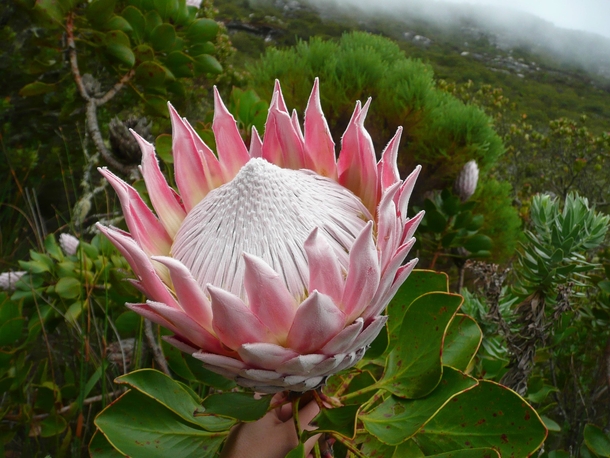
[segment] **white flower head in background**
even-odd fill
[[[24,276],[28,272],[24,271],[11,271],[5,272],[0,274],[0,290],[9,291],[14,291],[16,282]]]
[[[62,233],[59,237],[59,243],[62,250],[67,256],[72,256],[76,254],[78,247],[79,243],[79,239],[72,235],[67,233]]]
[[[472,160],[464,165],[454,184],[454,191],[459,197],[462,202],[466,201],[475,193],[477,186],[479,175],[479,170],[475,160]]]

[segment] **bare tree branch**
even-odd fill
[[[101,133],[97,116],[97,108],[111,100],[135,74],[133,68],[126,74],[107,92],[102,97],[98,98],[89,93],[83,81],[78,64],[74,35],[73,14],[71,13],[67,17],[66,27],[67,41],[68,45],[71,69],[73,76],[79,92],[86,102],[86,117],[88,129],[96,148],[107,163],[117,170],[127,175],[131,173],[134,168],[125,165],[116,160],[105,144]]]

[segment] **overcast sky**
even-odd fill
[[[588,31],[610,37],[610,0],[467,0],[447,0],[456,3],[486,4],[507,7],[528,12],[547,20],[560,27]]]

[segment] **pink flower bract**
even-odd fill
[[[244,144],[234,120],[215,90],[215,114],[213,124],[217,150],[215,154],[199,137],[191,126],[169,105],[172,123],[175,176],[178,192],[171,188],[162,174],[152,145],[135,134],[143,153],[141,169],[154,212],[146,205],[136,190],[106,169],[100,170],[118,193],[129,231],[99,226],[127,259],[138,278],[133,282],[150,299],[144,304],[127,304],[131,309],[174,332],[166,341],[201,360],[206,368],[235,380],[239,384],[262,392],[305,391],[322,385],[328,376],[356,364],[385,324],[384,308],[412,270],[417,260],[402,264],[414,242],[413,234],[423,215],[407,218],[408,201],[420,167],[402,181],[396,164],[401,131],[400,127],[377,161],[370,136],[363,126],[370,100],[363,106],[358,102],[342,140],[339,157],[321,109],[318,82],[316,78],[301,130],[296,112],[289,114],[277,82],[262,139],[254,129],[249,149]]]

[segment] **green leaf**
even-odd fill
[[[170,116],[168,114],[167,102],[166,98],[158,96],[146,96],[146,103],[148,111],[153,115],[157,116],[166,117]]]
[[[155,11],[151,11],[146,14],[145,18],[146,22],[146,34],[149,36],[156,27],[164,23],[163,22],[163,21],[159,14]]]
[[[178,0],[153,0],[155,9],[161,16],[164,19],[168,19],[172,15],[178,11]]]
[[[138,83],[148,88],[151,87],[159,87],[163,86],[166,78],[166,73],[164,68],[160,65],[153,61],[146,61],[139,65],[136,70],[136,79]]]
[[[482,234],[476,234],[468,238],[467,238],[464,244],[464,248],[473,253],[481,251],[489,251],[492,246],[492,241],[489,237]]]
[[[214,74],[221,74],[223,70],[219,62],[213,57],[206,54],[202,54],[194,57],[195,64],[194,67],[197,74],[205,74],[209,73]]]
[[[140,10],[133,6],[127,6],[122,12],[121,14],[129,23],[131,27],[133,35],[137,42],[140,42],[144,39],[146,27],[146,21],[143,15]]]
[[[444,339],[442,361],[444,365],[451,366],[460,370],[466,371],[470,363],[475,356],[480,346],[483,337],[482,332],[476,321],[467,315],[457,314],[451,322],[448,328]]]
[[[219,25],[214,20],[210,19],[203,18],[197,20],[191,24],[187,30],[186,35],[189,40],[194,43],[202,43],[208,41],[210,41],[215,38],[219,30]]]
[[[592,452],[599,456],[606,457],[610,457],[610,438],[601,429],[596,426],[591,424],[586,424],[584,431],[584,443],[588,448]]]
[[[215,46],[209,42],[202,43],[196,44],[188,48],[189,55],[196,56],[202,54],[214,54],[216,50]]]
[[[150,36],[150,41],[154,49],[161,52],[169,52],[173,48],[176,37],[176,32],[173,26],[167,23],[164,23],[157,26],[151,31]]]
[[[447,225],[447,218],[443,215],[436,209],[432,209],[426,212],[425,218],[428,229],[434,233],[442,233],[445,229]]]
[[[107,439],[100,431],[101,430],[96,430],[89,444],[89,451],[91,458],[121,458],[125,456],[125,455],[119,452],[109,443]]]
[[[44,243],[45,249],[50,256],[56,260],[61,261],[64,259],[64,255],[53,234],[50,234],[45,238]]]
[[[76,301],[69,306],[64,315],[67,321],[76,322],[86,307],[84,302],[80,301]]]
[[[46,25],[49,27],[53,28],[63,23],[64,17],[64,12],[61,7],[56,0],[36,0],[33,9],[34,16],[49,21]]]
[[[357,374],[353,377],[349,383],[349,387],[344,394],[348,394],[353,393],[370,386],[374,384],[376,381],[370,371],[366,370]],[[355,397],[347,399],[343,402],[346,404],[356,404],[360,405],[367,401],[371,397],[375,394],[375,391],[367,391]]]
[[[25,318],[20,317],[16,317],[8,320],[0,324],[0,347],[6,346],[10,345],[14,343],[21,337],[22,333],[25,323]]]
[[[358,412],[361,406],[359,405],[349,405],[341,407],[328,409],[322,409],[318,415],[312,420],[312,424],[314,424],[318,427],[316,430],[309,432],[309,436],[322,432],[333,432],[349,439],[354,439],[356,432],[356,425]]]
[[[388,320],[388,328],[390,339],[390,346],[393,346],[398,338],[398,333],[402,324],[405,313],[415,299],[426,293],[434,291],[449,292],[448,277],[445,273],[426,270],[414,270],[399,289],[387,308]]]
[[[119,30],[128,33],[132,32],[133,30],[130,24],[126,19],[121,16],[113,15],[104,25],[104,30]]]
[[[40,436],[44,438],[52,437],[62,433],[66,429],[67,425],[67,421],[60,415],[51,415],[40,422]]]
[[[435,455],[428,455],[428,458],[500,458],[499,453],[495,450],[491,448],[474,448],[476,449],[462,450],[458,450],[441,454]]]
[[[402,399],[392,395],[368,413],[360,416],[367,431],[374,435],[383,442],[389,445],[398,445],[414,435],[421,426],[425,423],[446,403],[454,396],[477,385],[477,380],[450,367],[445,367],[442,380],[433,392],[421,399],[411,400]]]
[[[174,51],[167,56],[165,60],[165,64],[172,72],[176,77],[193,77],[193,71],[192,66],[194,62],[192,58],[184,53],[179,51]]]
[[[186,421],[210,431],[223,431],[228,429],[235,423],[230,420],[213,416],[194,416],[195,412],[201,409],[200,403],[196,402],[188,392],[179,384],[166,375],[158,371],[151,369],[141,369],[117,378],[115,383],[126,384],[135,389],[150,397]]]
[[[23,97],[35,96],[55,91],[57,88],[57,84],[50,84],[44,83],[40,81],[36,81],[36,82],[28,84],[21,88],[18,94]]]
[[[81,294],[81,283],[78,279],[71,277],[64,277],[59,280],[55,286],[55,291],[60,297],[68,299],[73,299],[77,297]]]
[[[389,344],[389,337],[387,327],[387,323],[381,330],[377,337],[374,340],[366,351],[364,358],[369,360],[373,360],[382,357],[387,349]]]
[[[561,428],[559,424],[553,420],[543,415],[540,416],[540,417],[544,424],[547,429],[552,432],[561,432]]]
[[[203,401],[203,409],[199,410],[205,415],[219,415],[236,419],[242,421],[248,422],[257,420],[263,417],[268,411],[272,396],[264,396],[260,399],[255,399],[252,393],[231,392],[233,393],[212,394]]]
[[[305,452],[304,445],[303,443],[299,443],[299,445],[288,453],[285,458],[305,458]]]
[[[154,50],[149,46],[145,44],[137,45],[134,51],[135,55],[138,62],[145,62],[154,60],[155,56]]]
[[[172,136],[169,134],[161,134],[156,138],[155,143],[155,149],[157,154],[164,162],[169,163],[173,163],[172,146]]]
[[[542,445],[546,437],[547,431],[535,410],[514,392],[503,386],[489,381],[479,381],[479,385],[456,396],[448,403],[427,423],[420,430],[414,437],[426,455],[438,454],[467,448],[492,447],[499,451],[501,456],[529,456]]]
[[[129,38],[122,30],[113,30],[106,33],[105,37],[106,49],[109,54],[117,60],[129,67],[133,67],[135,63],[135,56],[132,50],[131,50]]]
[[[441,355],[442,344],[446,328],[460,306],[463,300],[462,296],[448,293],[433,292],[422,295],[411,304],[404,317],[404,322],[401,328],[396,345],[387,358],[385,372],[383,378],[378,382],[378,386],[400,397],[409,398],[417,398],[425,396],[435,388],[441,379],[442,374]]]
[[[109,20],[113,14],[115,6],[116,0],[95,0],[87,6],[86,13],[85,13],[88,20],[93,24],[98,26],[103,24]]]
[[[95,425],[104,433],[111,445],[125,455],[137,457],[145,456],[149,458],[210,458],[215,457],[218,449],[228,433],[210,432],[185,421],[180,417],[153,399],[136,390],[130,390],[103,410],[95,419]]]

